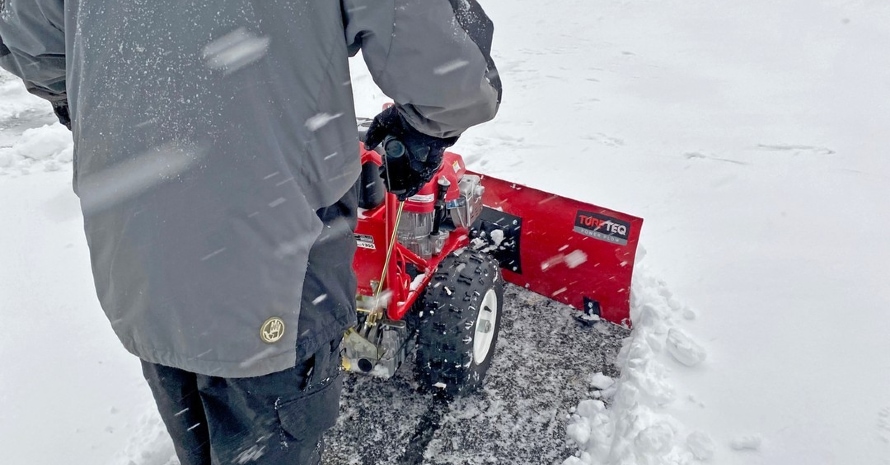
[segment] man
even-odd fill
[[[299,464],[320,462],[322,433],[334,424],[340,399],[339,342],[344,330],[355,323],[355,280],[351,268],[356,217],[357,139],[347,57],[361,51],[375,80],[397,105],[377,116],[367,136],[372,147],[391,135],[406,145],[411,164],[401,178],[389,180],[389,188],[404,198],[432,176],[445,149],[468,127],[493,118],[500,101],[500,83],[489,55],[491,23],[474,0],[238,0],[191,2],[168,0],[0,0],[0,65],[23,78],[30,91],[51,101],[60,120],[72,129],[75,142],[74,187],[81,200],[96,289],[103,308],[125,348],[143,360],[143,369],[183,465],[216,463]]]

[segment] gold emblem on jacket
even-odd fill
[[[277,342],[283,337],[285,329],[284,321],[278,317],[270,317],[262,325],[260,334],[263,341],[270,344]]]

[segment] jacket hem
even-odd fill
[[[226,378],[245,378],[262,376],[292,368],[297,364],[296,352],[292,349],[278,354],[260,357],[255,360],[249,359],[235,362],[231,361],[208,360],[188,357],[148,347],[138,345],[134,343],[128,344],[124,343],[124,347],[132,354],[147,362],[184,370],[202,375]]]

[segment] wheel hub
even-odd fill
[[[497,295],[493,289],[489,289],[484,296],[482,301],[480,310],[476,321],[474,338],[473,351],[474,362],[479,365],[488,357],[494,337],[494,333],[492,330],[498,317],[497,313],[498,305]]]

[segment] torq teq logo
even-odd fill
[[[579,210],[575,219],[574,231],[586,236],[616,244],[623,245],[627,245],[631,225],[627,222],[601,214]]]

